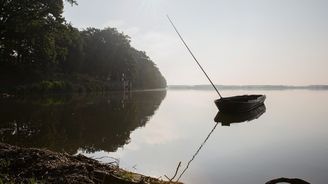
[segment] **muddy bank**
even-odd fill
[[[166,184],[170,183],[158,179],[131,172],[125,171],[119,168],[114,164],[102,164],[97,161],[81,155],[75,156],[63,153],[58,153],[43,149],[23,148],[6,144],[0,143],[0,178],[3,183],[31,183],[31,181],[35,183],[83,183],[122,184],[133,184],[137,183],[142,184]]]

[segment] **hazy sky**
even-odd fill
[[[64,15],[68,22],[81,29],[88,27],[102,28],[107,27],[115,27],[131,37],[132,45],[139,50],[144,50],[157,65],[167,80],[169,84],[208,84],[206,79],[180,41],[167,19],[165,14],[169,14],[195,55],[216,84],[282,84],[291,85],[328,84],[328,0],[322,0],[91,0],[78,0],[79,5],[72,7],[66,4]]]

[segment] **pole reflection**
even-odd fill
[[[221,113],[223,112],[218,112],[214,119],[215,123],[216,122],[214,126],[210,131],[202,143],[193,155],[191,159],[188,162],[186,166],[181,173],[178,178],[176,182],[178,182],[188,169],[193,161],[199,153],[200,151],[206,143],[214,131],[217,127],[217,125],[221,123],[223,127],[224,126],[230,126],[230,124],[235,123],[249,122],[253,120],[257,119],[261,116],[266,112],[266,108],[264,104],[251,111],[244,113],[233,114]]]

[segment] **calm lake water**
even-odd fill
[[[300,90],[247,91],[227,90],[222,91],[223,96],[252,93],[266,94],[267,98],[265,105],[267,111],[255,120],[223,126],[214,122],[214,118],[218,111],[213,102],[217,97],[215,92],[210,90],[170,90],[166,91],[155,91],[135,92],[126,94],[118,93],[110,93],[103,95],[73,95],[42,97],[9,98],[0,100],[0,138],[2,142],[24,146],[46,148],[56,151],[63,151],[73,154],[81,153],[87,156],[98,159],[103,162],[113,162],[114,158],[119,159],[120,166],[131,171],[157,177],[172,176],[181,160],[178,177],[191,159],[188,168],[182,176],[180,181],[191,184],[261,184],[278,177],[301,178],[311,183],[324,184],[328,183],[328,91]]]

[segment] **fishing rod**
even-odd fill
[[[222,97],[218,90],[207,74],[196,58],[184,40],[181,35],[178,31],[174,24],[173,23],[168,15],[167,16],[167,17],[174,29],[187,49],[200,68],[203,72],[215,90],[221,99]]]

